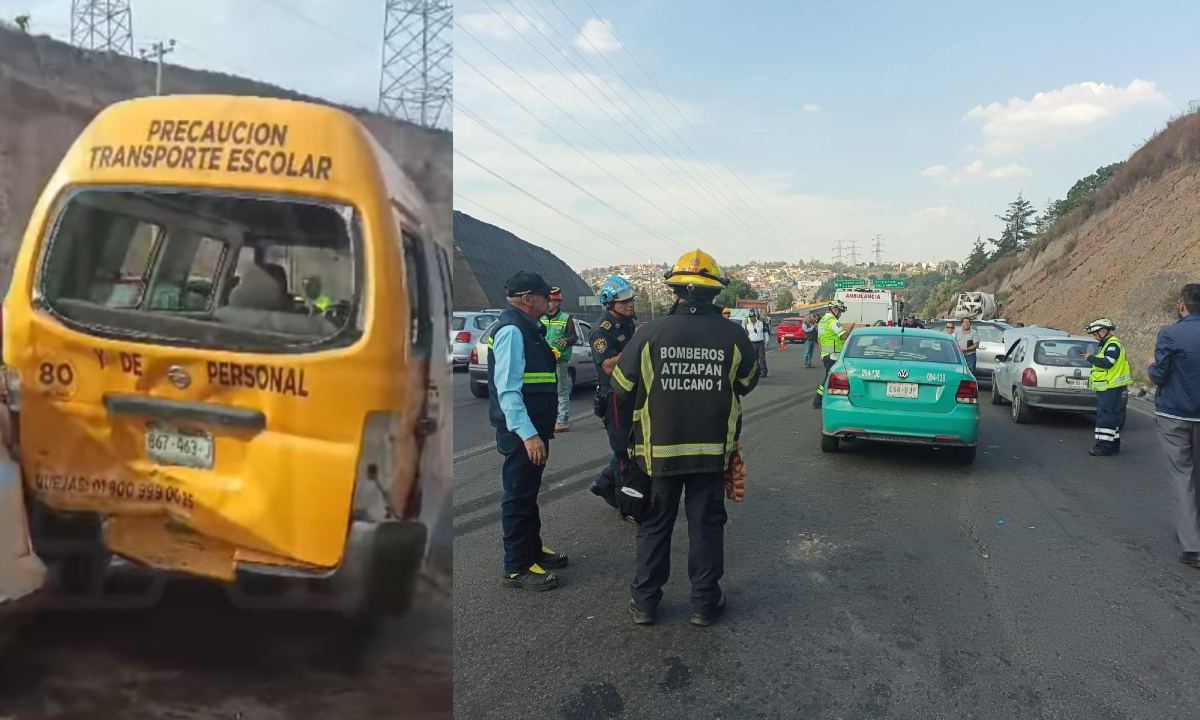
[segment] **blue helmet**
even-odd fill
[[[619,276],[612,276],[603,283],[599,291],[598,298],[601,305],[607,305],[612,302],[623,300],[633,299],[635,296],[634,288],[626,279]]]

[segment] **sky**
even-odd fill
[[[858,259],[874,259],[872,238],[880,234],[883,260],[964,259],[976,237],[999,236],[998,214],[1021,192],[1040,210],[1100,166],[1121,160],[1199,96],[1200,59],[1192,30],[1200,24],[1200,3],[1100,3],[828,2],[689,0],[462,0],[455,5],[455,207],[510,230],[581,268],[626,262],[671,261],[685,250],[700,246],[726,265],[755,260],[832,260],[836,243],[857,243]]]
[[[135,51],[147,48],[156,41],[177,40],[176,49],[164,58],[167,63],[248,77],[347,105],[375,109],[378,105],[385,5],[383,0],[131,0]],[[0,18],[10,22],[20,14],[31,16],[31,32],[70,41],[71,0],[0,0]]]
[[[881,236],[883,260],[963,259],[976,238],[999,235],[998,215],[1020,191],[1040,209],[1099,166],[1123,159],[1199,96],[1200,61],[1191,31],[1200,21],[1200,3],[982,3],[758,0],[737,4],[722,0],[460,0],[455,3],[455,207],[549,249],[578,269],[624,262],[668,261],[697,246],[729,265],[754,260],[832,260],[836,243],[856,244],[859,259],[873,258],[873,237]],[[179,42],[167,62],[243,75],[346,104],[377,107],[384,0],[132,0],[137,48],[171,37]],[[68,40],[71,0],[0,0],[0,19],[30,13],[33,31]]]

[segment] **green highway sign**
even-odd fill
[[[874,287],[883,289],[886,288],[906,288],[906,280],[897,278],[895,279],[878,279],[873,282]]]
[[[835,289],[842,289],[865,286],[868,283],[863,279],[847,278],[849,279],[839,279],[835,280]]]

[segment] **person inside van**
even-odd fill
[[[322,284],[319,276],[307,276],[302,281],[302,287],[308,312],[314,315],[326,315],[334,304],[333,299],[322,293]]]

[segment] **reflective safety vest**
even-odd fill
[[[818,326],[818,337],[820,346],[820,350],[822,357],[835,353],[840,353],[844,345],[844,339],[834,330],[833,326],[838,320],[831,312],[827,312],[820,320]]]
[[[524,347],[525,365],[523,372],[522,393],[527,413],[541,436],[552,437],[557,414],[557,365],[555,357],[543,335],[545,328],[511,306],[503,311],[490,330],[488,350],[489,418],[491,425],[500,430],[507,430],[507,422],[499,403],[495,379],[496,360],[494,350],[494,336],[501,328],[511,325],[517,327],[521,334]]]
[[[1092,367],[1090,374],[1090,385],[1091,389],[1098,392],[1127,386],[1132,384],[1132,373],[1123,344],[1114,336],[1110,336],[1097,351],[1097,355],[1103,356],[1107,348],[1115,344],[1119,349],[1118,358],[1111,368]]]
[[[559,363],[569,362],[572,354],[572,346],[568,344],[565,348],[558,348],[554,343],[566,336],[568,325],[571,320],[567,313],[560,312],[553,318],[542,316],[541,321],[546,328],[546,341],[557,354]]]

